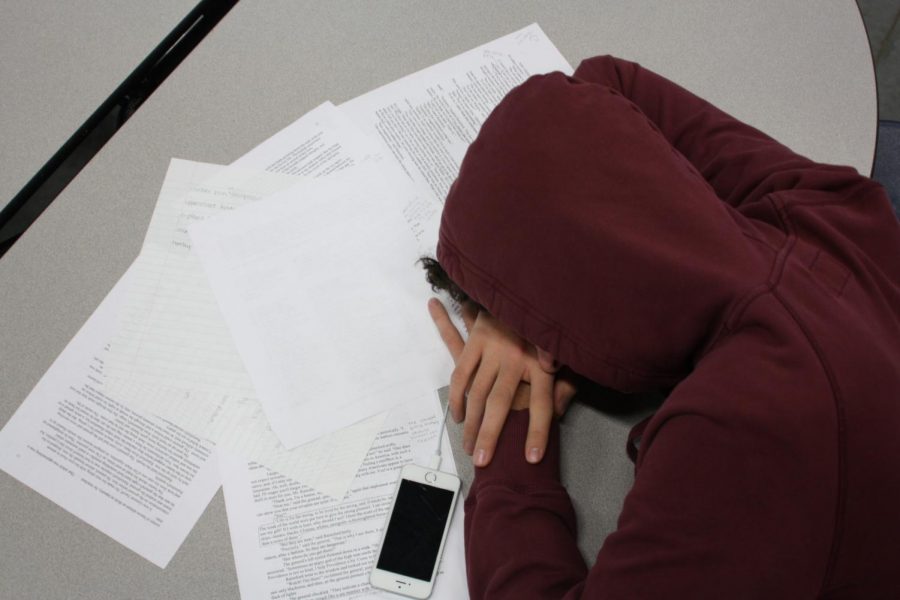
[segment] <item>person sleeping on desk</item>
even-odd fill
[[[435,260],[425,260],[429,282],[462,300],[469,336],[465,343],[437,299],[428,308],[456,364],[450,387],[451,412],[464,426],[464,446],[477,467],[465,507],[466,560],[471,598],[668,598],[789,599],[900,598],[900,322],[900,229],[882,187],[850,168],[814,163],[656,74],[624,60],[603,56],[583,61],[571,77],[558,72],[534,76],[510,92],[491,113],[468,151],[444,205]],[[571,502],[559,478],[559,431],[556,420],[573,396],[576,376],[619,391],[672,390],[657,412],[632,430],[627,450],[635,465],[635,481],[625,500],[616,531],[607,538],[590,570],[576,548],[576,525]]]

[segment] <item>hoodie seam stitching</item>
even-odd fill
[[[797,243],[783,205],[771,196],[767,196],[767,200],[771,205],[778,219],[785,237],[775,256],[770,263],[769,272],[764,281],[756,285],[735,301],[731,310],[727,313],[720,331],[710,344],[710,350],[719,343],[720,339],[736,329],[746,311],[758,299],[773,292],[777,287],[781,280],[788,257]]]
[[[795,311],[787,300],[780,295],[777,290],[773,290],[772,296],[776,299],[801,331],[815,354],[821,368],[828,382],[831,392],[837,426],[837,443],[838,483],[837,487],[834,520],[832,531],[832,540],[821,588],[819,594],[824,593],[832,582],[843,536],[846,508],[847,463],[846,458],[846,422],[843,406],[842,396],[834,374],[820,347],[808,330],[800,317]]]
[[[857,183],[858,187],[848,198],[840,197],[823,200],[811,199],[807,200],[801,199],[793,199],[790,201],[779,200],[787,208],[802,208],[818,206],[828,206],[838,204],[845,204],[854,203],[867,198],[867,193],[879,189],[879,184],[867,180]],[[796,190],[780,190],[771,192],[769,197]],[[810,190],[813,191],[820,191],[827,192],[827,190]]]
[[[768,295],[774,298],[800,330],[814,354],[828,382],[831,392],[837,426],[837,438],[838,484],[831,544],[820,593],[824,593],[832,583],[840,550],[844,527],[846,507],[847,464],[846,459],[846,421],[844,413],[842,396],[832,369],[819,345],[807,329],[799,315],[780,293],[778,287],[781,282],[787,260],[795,247],[798,239],[789,212],[790,206],[772,194],[766,198],[771,204],[786,236],[778,255],[773,260],[769,275],[766,281],[745,296],[743,300],[736,305],[733,314],[725,321],[727,324],[716,338],[707,353],[737,329],[750,305],[758,299]]]
[[[837,425],[837,443],[838,481],[832,537],[832,542],[820,591],[822,594],[830,586],[835,573],[836,565],[842,542],[846,508],[847,464],[846,455],[846,421],[841,393],[832,369],[819,345],[807,329],[799,315],[780,293],[773,287],[773,295],[800,329],[816,356],[829,384],[831,391]],[[771,194],[770,201],[778,207],[778,213],[789,239],[796,239],[795,227],[789,212],[791,208],[815,203],[788,203]],[[857,200],[857,193],[850,197]]]

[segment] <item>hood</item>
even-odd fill
[[[699,356],[722,329],[728,310],[739,297],[766,280],[768,262],[742,233],[743,217],[716,197],[711,187],[684,157],[673,148],[635,105],[613,89],[556,73],[534,76],[513,90],[496,107],[469,148],[446,199],[440,226],[437,258],[452,279],[491,314],[574,371],[610,388],[633,392],[671,386],[690,372]]]

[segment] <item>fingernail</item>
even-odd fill
[[[475,460],[475,465],[480,467],[486,465],[486,453],[484,449],[480,449],[476,451]]]
[[[528,458],[529,463],[535,463],[539,462],[540,458],[540,449],[536,447],[529,449]]]

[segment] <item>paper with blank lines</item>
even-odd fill
[[[278,190],[290,187],[303,178],[178,160],[173,160],[164,182],[143,249],[133,268],[135,276],[120,315],[118,331],[108,361],[109,388],[133,407],[168,420],[201,437],[295,479],[331,497],[342,497],[381,424],[381,415],[355,424],[351,427],[295,449],[286,449],[273,433],[196,257],[192,253],[186,227],[214,215],[226,213]]]
[[[137,264],[137,275],[120,318],[120,329],[116,341],[116,353],[110,358],[109,373],[114,386],[120,381],[201,392],[253,395],[254,391],[219,312],[202,270],[192,253],[187,228],[190,224],[226,212],[297,183],[294,177],[249,171],[226,170],[219,166],[172,159]]]
[[[202,270],[191,251],[187,228],[190,224],[225,213],[296,184],[305,177],[333,176],[349,172],[358,164],[378,162],[377,147],[331,104],[326,102],[303,116],[289,127],[289,139],[281,132],[237,161],[228,169],[201,163],[173,159],[145,238],[140,257],[142,265],[136,287],[126,304],[125,314],[131,312],[141,317],[133,322],[123,319],[122,335],[117,341],[117,352],[110,365],[112,377],[122,376],[130,381],[216,393],[227,392],[253,395],[254,391],[219,313]],[[268,167],[290,164],[279,171]]]

